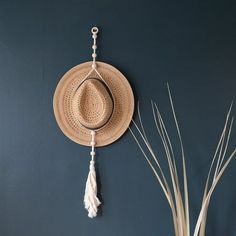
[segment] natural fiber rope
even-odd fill
[[[91,150],[90,154],[91,156],[91,160],[94,161],[95,155],[95,131],[91,131],[91,137],[92,135],[91,141],[90,145],[91,143]]]
[[[93,60],[92,64],[91,69],[87,74],[82,80],[78,86],[79,88],[81,84],[83,84],[84,81],[91,75],[94,70],[98,76],[105,84],[108,88],[110,87],[108,85],[100,73],[98,72],[96,62],[97,53],[96,55],[97,44],[96,43],[97,35],[99,31],[97,27],[94,27],[91,29],[93,41],[93,45],[92,47],[93,51],[92,56]],[[111,90],[109,89],[111,94],[112,95],[112,99],[114,102],[114,95],[113,95]]]
[[[97,47],[96,42],[98,31],[99,31],[97,27],[94,27],[91,29],[93,41],[93,45],[92,47],[93,51],[92,55],[93,61],[92,68],[95,69],[96,67],[96,58],[97,56],[96,51]]]
[[[98,207],[101,203],[97,196],[97,185],[96,181],[95,160],[95,145],[96,145],[95,141],[95,137],[96,133],[95,130],[91,130],[91,153],[90,151],[91,158],[88,177],[86,183],[85,193],[84,198],[84,205],[88,212],[88,217],[92,218],[97,216]],[[82,81],[80,85],[90,76],[93,71],[95,71],[104,84],[109,88],[107,84],[99,72],[97,71],[96,66],[96,56],[97,58],[96,49],[97,49],[96,40],[98,31],[98,27],[93,27],[91,30],[92,34],[93,42],[92,50],[93,49],[92,57],[93,59],[92,68]],[[114,98],[110,90],[113,102],[113,111],[114,109]],[[99,127],[99,129],[101,128],[103,127]]]
[[[91,137],[92,135],[91,144],[91,153],[90,151],[91,159],[90,164],[88,177],[86,183],[85,193],[84,198],[84,205],[88,212],[88,217],[92,218],[96,217],[98,209],[98,207],[101,203],[100,201],[97,197],[97,185],[96,180],[95,161],[95,131],[91,131]]]

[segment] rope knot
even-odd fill
[[[95,165],[94,167],[95,163],[92,159],[90,162],[90,166],[89,167],[90,171],[94,171],[95,169]]]

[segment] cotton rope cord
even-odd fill
[[[99,31],[97,27],[93,27],[91,30],[92,33],[93,43],[92,47],[93,51],[92,56],[93,60],[92,64],[91,69],[88,73],[80,83],[80,85],[78,87],[91,75],[94,70],[98,76],[105,84],[109,89],[108,83],[107,85],[106,81],[103,78],[101,74],[98,72],[96,62],[97,52],[96,54],[97,45],[96,43],[97,35]],[[113,99],[114,101],[114,97],[111,91],[110,89],[110,91]]]
[[[101,203],[97,196],[97,185],[96,180],[95,161],[95,134],[96,134],[94,130],[92,130],[91,133],[91,153],[90,151],[91,159],[89,169],[89,171],[88,178],[87,178],[85,191],[84,200],[85,209],[87,209],[88,213],[88,217],[93,218],[97,216],[98,207]]]
[[[93,41],[93,45],[92,47],[93,51],[92,55],[93,61],[92,68],[95,69],[96,67],[96,58],[97,56],[96,51],[97,47],[96,42],[98,31],[99,31],[97,27],[94,27],[91,29]]]
[[[89,173],[87,178],[84,197],[84,204],[85,208],[88,212],[88,217],[93,218],[97,216],[98,207],[101,203],[97,196],[97,184],[96,180],[95,161],[95,147],[96,143],[95,141],[96,129],[92,129],[94,130],[91,130],[91,153],[90,151],[91,159],[89,169]],[[98,29],[96,26],[91,29],[93,41],[93,45],[92,47],[93,51],[92,55],[93,61],[91,70],[88,73],[85,77],[80,84],[81,84],[90,76],[93,71],[95,71],[99,77],[105,84],[108,88],[109,88],[107,84],[98,71],[97,72],[96,65],[96,58],[97,56],[96,51],[97,47],[96,42],[97,37]],[[111,94],[113,102],[114,104],[114,97],[112,93]],[[103,127],[99,127],[98,131],[100,129]]]

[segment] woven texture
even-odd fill
[[[130,123],[132,118],[134,107],[134,99],[132,90],[127,80],[117,69],[110,65],[102,62],[97,62],[97,69],[106,83],[113,96],[114,102],[114,108],[112,105],[111,99],[107,91],[96,78],[99,79],[99,76],[94,72],[90,75],[88,79],[81,83],[87,74],[91,69],[92,62],[87,62],[76,66],[69,70],[62,78],[58,84],[54,96],[54,101],[53,101],[55,117],[59,126],[65,135],[75,142],[83,145],[90,146],[91,137],[90,130],[83,126],[87,126],[92,129],[105,124],[96,134],[96,146],[102,146],[107,145],[115,141],[123,135]],[[112,107],[113,109],[112,115],[111,116]]]
[[[92,129],[98,129],[106,124],[109,120],[112,114],[114,106],[111,95],[109,94],[109,90],[104,85],[101,80],[92,78],[87,78],[76,91],[72,103],[72,111],[74,116],[78,117],[79,122],[85,127]]]

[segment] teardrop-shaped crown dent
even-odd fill
[[[105,83],[101,80],[97,78],[88,78],[82,82],[75,92],[72,107],[73,105],[73,110],[74,114],[78,120],[81,125],[88,129],[97,130],[105,126],[108,122],[112,115],[114,108],[114,102],[111,91]]]

